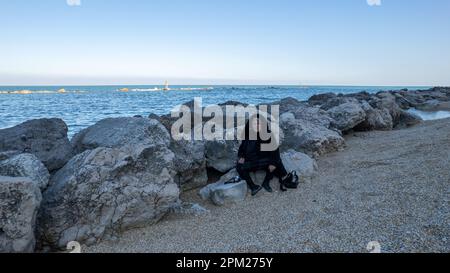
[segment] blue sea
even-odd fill
[[[412,90],[424,89],[428,87],[395,86],[374,87],[360,86],[313,86],[309,87],[303,86],[170,86],[171,90],[155,92],[153,88],[164,88],[160,86],[4,86],[0,88],[0,128],[8,128],[31,119],[44,118],[62,118],[68,124],[70,136],[102,119],[110,117],[143,115],[148,116],[151,112],[159,115],[169,113],[171,109],[196,97],[202,97],[204,105],[214,104],[232,100],[253,104],[268,103],[287,97],[291,97],[301,100],[306,100],[315,94],[331,92],[347,94],[361,91],[376,92],[383,90],[395,90],[405,88]],[[129,92],[119,92],[122,88],[127,88]],[[21,94],[16,93],[22,90]]]

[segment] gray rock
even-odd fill
[[[243,202],[247,195],[247,183],[244,181],[232,184],[224,184],[216,186],[212,191],[211,195],[211,199],[214,204],[220,206],[236,203]]]
[[[179,199],[179,189],[174,180],[175,173],[172,171],[173,167],[174,155],[169,149],[159,146],[149,146],[138,154],[131,155],[128,149],[110,148],[99,148],[87,151],[74,157],[60,170],[52,177],[50,185],[43,195],[43,200],[38,219],[38,232],[41,244],[57,248],[63,248],[69,241],[76,241],[90,245],[97,242],[106,236],[110,236],[125,230],[153,224],[160,220]]]
[[[290,150],[281,154],[282,161],[285,167],[288,172],[296,171],[300,182],[308,182],[312,180],[316,176],[318,171],[318,167],[316,161],[307,155],[293,150]]]
[[[401,111],[400,115],[396,128],[397,129],[405,128],[420,124],[423,120],[423,119],[415,114],[405,111]]]
[[[221,179],[217,182],[209,185],[200,190],[199,193],[200,197],[204,200],[211,200],[215,205],[219,206],[223,206],[231,204],[239,203],[244,201],[247,195],[248,188],[247,187],[247,183],[244,181],[237,183],[229,184],[225,184],[225,182],[238,175],[235,169],[234,169],[229,172],[220,178]]]
[[[42,161],[49,171],[57,170],[63,166],[72,156],[72,149],[67,134],[68,129],[65,123],[60,119],[40,119],[38,120],[31,120],[11,128],[0,130],[0,152],[11,151],[17,151],[20,153],[30,153],[36,155],[39,160]]]
[[[336,98],[338,96],[334,93],[325,93],[321,94],[314,95],[307,101],[312,105],[322,105],[328,101],[329,100]]]
[[[385,108],[381,109],[377,109],[370,106],[366,101],[361,104],[366,114],[366,118],[364,121],[354,128],[357,131],[369,131],[376,130],[387,131],[393,129],[393,121],[391,116],[389,110]]]
[[[239,146],[240,145],[238,141],[233,141],[217,140],[215,141],[208,141],[205,143],[206,153],[207,166],[216,170],[220,172],[225,173],[229,171],[235,167],[236,163]]]
[[[325,102],[320,106],[321,109],[327,111],[333,108],[346,103],[358,103],[358,101],[357,99],[350,96],[348,96],[338,95],[337,97],[331,98]]]
[[[345,145],[345,141],[339,132],[309,121],[295,118],[294,113],[289,113],[282,114],[280,118],[280,127],[282,131],[281,140],[281,150],[286,151],[292,149],[301,152],[303,152],[314,157],[324,154],[342,149]]]
[[[110,118],[102,120],[76,134],[73,138],[71,142],[76,154],[81,153],[87,150],[102,147],[114,148],[121,147],[128,147],[132,151],[139,153],[142,149],[152,145],[157,145],[168,146],[171,140],[170,135],[166,128],[158,121],[153,119],[130,117],[124,117],[120,118]]]
[[[181,216],[185,215],[189,215],[198,216],[203,215],[209,213],[209,210],[196,203],[194,203],[182,202],[181,200],[170,209],[170,213],[173,215],[181,215]]]
[[[395,96],[388,92],[381,92],[376,95],[378,97],[373,99],[370,103],[374,108],[379,109],[387,109],[389,112],[392,118],[394,127],[398,124],[399,120],[402,110],[398,104],[397,105]]]
[[[289,98],[285,98],[279,101],[274,102],[270,105],[279,105],[280,114],[288,112],[293,112],[297,110],[297,109],[301,107],[306,107],[304,106],[308,104],[304,102],[302,102],[294,98],[288,97]]]
[[[199,195],[202,199],[203,200],[209,200],[211,195],[211,191],[213,190],[216,185],[219,185],[224,183],[228,181],[233,178],[237,177],[238,175],[236,169],[233,169],[221,176],[217,182],[210,184],[204,187],[199,191]]]
[[[424,103],[427,99],[423,96],[425,94],[422,92],[406,91],[402,91],[397,93],[396,98],[397,104],[404,107],[405,105],[407,108],[411,108],[415,107],[420,104]]]
[[[342,131],[348,131],[356,127],[366,119],[366,113],[358,102],[348,102],[341,104],[332,108],[327,111],[330,116],[334,119],[334,123],[337,128]]]
[[[41,193],[36,184],[28,178],[17,178],[0,176],[0,253],[6,253],[33,252],[35,247],[35,235],[34,235],[36,215],[38,209],[41,201]]]
[[[7,151],[5,152],[0,152],[0,161],[6,160],[14,156],[21,154],[19,151]]]
[[[290,112],[294,114],[295,118],[318,126],[322,126],[328,129],[335,129],[334,122],[334,121],[327,112],[318,107],[311,107],[307,105],[303,104],[302,105],[291,110]]]
[[[409,108],[414,107],[414,105],[410,100],[401,94],[403,93],[394,93],[395,99],[396,99],[396,103],[401,107],[399,108],[406,109],[411,109]],[[406,92],[408,92],[407,90]]]
[[[436,99],[432,99],[434,100],[429,100],[423,103],[419,104],[418,104],[414,107],[416,108],[423,111],[450,111],[450,101],[440,101]]]
[[[360,102],[362,102],[370,100],[373,96],[374,95],[365,91],[364,91],[356,93],[348,94],[347,94],[342,97],[345,97],[355,99]]]
[[[127,149],[131,155],[140,154],[142,150],[152,146],[164,147],[173,151],[175,155],[173,170],[177,172],[175,179],[176,183],[185,190],[202,186],[207,183],[207,178],[205,152],[204,143],[200,141],[173,141],[168,131],[158,120],[145,118],[126,117],[124,118],[113,118],[105,119],[86,129],[77,134],[72,140],[72,144],[76,152],[82,152],[88,149],[94,149],[100,147],[116,148]]]
[[[175,153],[174,165],[174,169],[177,173],[176,180],[182,191],[188,190],[204,186],[208,183],[208,178],[206,166],[205,149],[205,143],[201,141],[186,141],[173,141],[170,146],[170,149]]]
[[[30,178],[32,182],[36,183],[39,188],[43,191],[47,186],[49,181],[50,175],[48,171],[41,161],[34,155],[30,154],[20,154],[7,159],[0,162],[0,176],[21,177],[26,177]]]

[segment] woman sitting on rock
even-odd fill
[[[254,197],[262,188],[269,192],[273,192],[269,182],[275,177],[278,177],[280,180],[287,176],[288,174],[281,160],[279,148],[272,151],[264,151],[267,149],[262,149],[262,145],[271,143],[273,135],[269,130],[267,121],[262,115],[253,115],[246,124],[238,154],[239,159],[237,165],[237,171],[242,179],[246,181]],[[260,170],[266,170],[266,175],[262,186],[256,185],[249,174]],[[264,140],[264,132],[268,137]]]

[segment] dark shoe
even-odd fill
[[[272,193],[273,191],[273,190],[270,185],[270,183],[266,182],[262,184],[262,186],[267,192]]]
[[[262,187],[258,185],[255,185],[255,187],[251,188],[251,195],[254,196],[258,194],[259,192],[260,190],[261,192]]]

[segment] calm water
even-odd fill
[[[407,88],[411,90],[418,89],[418,87],[366,87],[322,86],[306,87],[284,86],[212,86],[214,89],[210,91],[193,90],[189,91],[176,90],[167,92],[117,92],[120,88],[139,89],[152,89],[156,86],[84,86],[32,87],[11,86],[7,87],[0,87],[0,128],[8,128],[30,119],[56,117],[61,118],[68,124],[70,135],[107,117],[130,116],[138,115],[147,116],[151,113],[160,114],[167,114],[174,107],[191,100],[195,97],[202,97],[204,105],[224,102],[230,100],[234,100],[253,104],[266,103],[287,97],[293,97],[300,100],[306,100],[314,94],[330,92],[339,93],[352,93],[361,91],[376,92],[383,90],[389,90]],[[4,94],[5,91],[29,90],[40,93],[24,94]],[[170,86],[174,89],[187,88],[206,88],[211,86]],[[56,93],[61,88],[65,89],[66,93]]]

